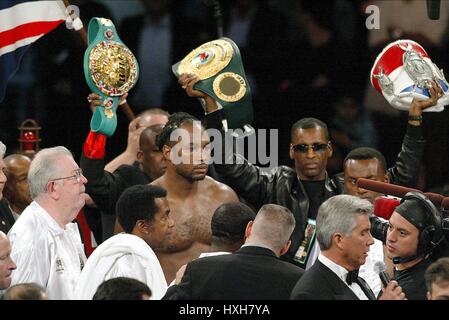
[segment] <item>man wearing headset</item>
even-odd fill
[[[394,273],[394,277],[405,293],[408,300],[426,300],[426,288],[424,276],[425,271],[431,262],[431,255],[433,251],[443,240],[444,236],[441,227],[441,221],[439,211],[427,197],[421,193],[417,192],[409,192],[402,198],[401,203],[395,210],[390,219],[386,239],[387,257],[392,260],[395,266]]]

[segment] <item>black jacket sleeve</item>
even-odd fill
[[[403,141],[401,148],[394,166],[387,171],[390,178],[391,183],[408,187],[416,187],[418,180],[424,152],[425,140],[422,135],[422,130],[421,126],[413,126],[409,124],[405,135]]]
[[[82,154],[80,164],[84,175],[88,181],[86,185],[86,193],[89,194],[99,209],[106,214],[115,214],[115,205],[119,197],[126,187],[123,180],[121,179],[120,175],[114,174],[104,170],[105,162],[104,164],[104,159],[89,159]]]
[[[222,156],[213,158],[216,160],[214,163],[215,170],[223,177],[224,182],[237,192],[238,195],[242,197],[257,208],[265,203],[269,195],[273,193],[276,185],[276,176],[275,169],[271,172],[265,172],[259,167],[250,163],[241,155],[234,152],[236,139],[230,132],[225,132],[221,130],[222,142]],[[205,119],[205,125],[208,129],[222,129],[221,120],[223,117],[222,109],[207,115]]]
[[[185,272],[182,278],[180,283],[177,285],[170,286],[167,291],[162,300],[191,300],[195,298],[192,295],[192,287],[191,289],[192,281],[190,265],[188,263]]]

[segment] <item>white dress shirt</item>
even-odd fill
[[[120,233],[108,239],[95,249],[88,259],[79,279],[75,295],[76,299],[92,299],[99,285],[105,281],[113,278],[122,277],[127,277],[135,279],[148,285],[152,292],[151,300],[159,300],[165,295],[167,288],[167,283],[162,269],[160,263],[151,247],[141,238],[132,234]]]
[[[318,260],[322,263],[338,276],[344,283],[346,285],[351,289],[360,300],[368,300],[368,298],[360,287],[356,282],[354,282],[350,285],[347,284],[346,279],[348,272],[345,268],[337,264],[323,255],[321,253],[318,258]]]
[[[49,299],[73,299],[76,285],[86,258],[78,229],[76,223],[68,223],[63,230],[58,224],[37,202],[33,201],[23,212],[11,229],[8,234],[12,249],[11,256],[18,268],[12,273],[12,285],[33,282],[45,288]]]

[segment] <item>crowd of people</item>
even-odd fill
[[[195,74],[182,73],[176,82],[164,77],[144,76],[130,101],[159,105],[172,86],[174,97],[181,92],[191,109],[150,108],[142,111],[129,123],[127,146],[115,153],[109,144],[120,133],[120,129],[111,137],[86,129],[82,147],[54,145],[42,149],[31,156],[7,151],[6,145],[0,141],[0,293],[3,300],[25,299],[44,300],[109,300],[114,299],[157,300],[404,300],[449,299],[449,238],[444,229],[445,210],[418,191],[409,192],[392,208],[388,219],[378,218],[374,203],[385,194],[360,187],[356,182],[361,178],[419,189],[428,143],[424,137],[423,111],[437,104],[443,90],[437,82],[431,81],[428,100],[412,100],[407,119],[400,125],[406,128],[391,164],[376,146],[374,138],[349,141],[341,131],[354,131],[354,137],[364,128],[351,125],[365,117],[352,98],[335,96],[347,76],[328,65],[300,77],[292,61],[290,80],[286,82],[281,72],[271,72],[263,54],[247,65],[264,99],[254,98],[255,122],[259,127],[266,121],[263,111],[278,95],[264,87],[266,72],[270,72],[285,94],[284,99],[304,102],[305,110],[287,115],[295,120],[277,151],[292,161],[292,166],[280,165],[268,171],[244,158],[235,147],[236,137],[223,125],[226,115],[222,106],[209,95],[194,88],[199,79]],[[307,50],[312,51],[324,45],[328,52],[338,50],[339,44],[329,26],[313,5],[302,4],[303,19],[310,36]],[[181,23],[167,15],[166,1],[144,1],[149,17],[127,21],[128,28],[143,29],[142,37],[168,32],[166,27]],[[236,1],[228,19],[240,19],[238,8],[249,10],[249,21],[263,19],[267,7],[256,1]],[[246,39],[238,37],[238,23],[234,21],[229,30],[245,51],[262,50],[266,43],[256,36]],[[137,54],[155,51],[132,29],[129,44]],[[220,133],[224,149],[218,162],[211,150],[218,136],[210,136],[211,128]],[[99,97],[91,92],[84,110],[90,112],[103,104]],[[143,63],[142,71],[170,66],[168,61]],[[326,111],[338,99],[337,118],[330,118]],[[185,42],[168,37],[177,44],[170,49],[184,50]],[[162,32],[153,24],[152,18],[163,24]],[[332,162],[333,157],[341,157],[341,167]],[[316,53],[318,66],[324,57]],[[339,68],[347,68],[343,56]],[[347,116],[351,108],[355,109],[352,118]],[[172,59],[168,52],[158,53]]]

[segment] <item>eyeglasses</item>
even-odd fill
[[[312,145],[302,144],[295,145],[292,147],[295,152],[300,153],[307,153],[309,150],[310,147],[314,152],[323,152],[328,146],[328,144],[322,144],[316,143]]]
[[[59,178],[48,180],[51,181],[55,181],[69,179],[73,179],[77,181],[77,183],[80,183],[81,181],[81,177],[83,176],[83,172],[81,168],[78,168],[73,171],[74,174],[70,176]]]

